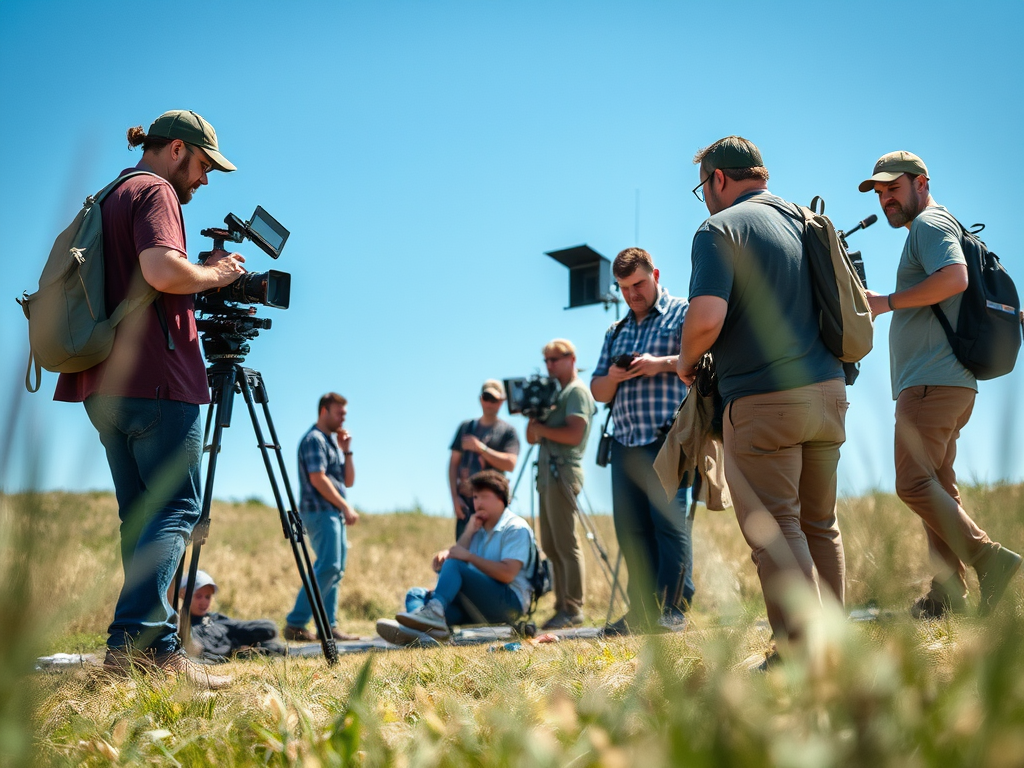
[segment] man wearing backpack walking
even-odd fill
[[[991,540],[962,507],[953,469],[957,438],[971,416],[977,389],[976,377],[958,360],[931,305],[937,305],[955,328],[969,274],[961,241],[961,227],[954,217],[930,196],[929,174],[923,160],[909,152],[899,151],[883,155],[874,166],[873,175],[859,184],[860,192],[874,191],[891,226],[909,230],[897,270],[895,292],[885,295],[868,291],[872,314],[894,311],[890,327],[890,365],[893,397],[896,401],[895,452],[897,494],[924,522],[933,574],[929,591],[910,606],[913,617],[934,618],[966,610],[966,565],[974,567],[980,582],[979,614],[990,614],[1021,564],[1021,557]]]
[[[713,351],[724,408],[725,471],[740,528],[752,551],[772,629],[778,642],[802,638],[808,600],[844,600],[845,555],[836,515],[837,467],[845,433],[846,397],[842,365],[822,341],[813,300],[809,262],[804,253],[802,217],[796,207],[768,193],[768,174],[757,146],[742,137],[729,136],[696,153],[699,175],[694,194],[705,203],[711,216],[698,229],[693,239],[689,308],[683,325],[677,373],[688,387],[694,381],[696,365],[707,350]],[[765,660],[765,666],[777,657],[773,650]]]
[[[83,403],[105,449],[118,501],[124,582],[110,626],[104,668],[113,673],[127,673],[132,667],[169,674],[212,689],[225,686],[231,679],[208,674],[185,656],[167,594],[189,536],[201,512],[200,461],[203,448],[199,406],[211,401],[193,313],[193,294],[232,283],[244,272],[242,255],[217,251],[202,266],[188,261],[181,209],[214,169],[229,172],[236,169],[220,152],[214,128],[193,111],[170,111],[157,118],[145,133],[140,126],[128,130],[129,147],[143,146],[143,156],[135,169],[125,169],[120,175],[145,171],[121,182],[101,203],[107,306],[112,306],[150,286],[161,293],[152,304],[129,313],[118,326],[112,351],[104,361],[80,373],[64,373],[59,377],[54,400]]]

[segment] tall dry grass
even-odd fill
[[[755,571],[731,514],[698,511],[694,535],[698,594],[691,626],[683,635],[527,647],[517,653],[489,653],[483,647],[396,651],[371,657],[349,656],[330,669],[319,659],[256,660],[229,664],[237,684],[227,692],[200,696],[188,688],[141,679],[117,683],[89,669],[25,677],[25,660],[37,651],[99,646],[119,584],[114,501],[107,494],[36,496],[3,498],[5,526],[29,513],[33,540],[48,543],[30,560],[13,560],[5,547],[2,574],[27,573],[21,593],[0,585],[0,610],[18,605],[44,633],[12,634],[21,648],[1,670],[15,692],[6,698],[0,738],[30,747],[6,752],[40,764],[75,765],[588,765],[729,765],[838,766],[1024,765],[1024,579],[1016,580],[996,617],[921,624],[908,619],[905,609],[927,574],[923,535],[914,516],[893,497],[882,493],[843,501],[840,512],[848,559],[850,601],[893,609],[890,618],[864,625],[830,614],[816,624],[806,652],[767,675],[750,675],[744,661],[764,648],[768,638]],[[450,541],[452,521],[415,514],[368,515],[351,531],[352,549],[340,603],[344,628],[368,631],[377,615],[393,614],[407,585],[432,583],[427,554]],[[294,566],[275,512],[257,504],[218,504],[204,565],[220,583],[219,608],[232,615],[283,619],[297,588]],[[995,538],[1024,544],[1024,487],[965,488],[965,503]],[[602,622],[609,589],[588,550],[589,616]],[[595,519],[614,554],[610,519]],[[58,540],[71,544],[62,554],[51,544]]]

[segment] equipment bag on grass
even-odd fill
[[[134,171],[119,177],[94,195],[88,197],[74,220],[56,239],[40,277],[38,290],[17,300],[22,307],[29,324],[30,353],[25,387],[32,393],[40,387],[41,367],[53,372],[72,373],[88,370],[108,357],[113,344],[116,327],[128,313],[151,303],[159,294],[153,289],[126,298],[108,313],[106,307],[101,202],[124,180],[144,174],[156,176],[146,171]],[[30,382],[34,369],[35,385]]]
[[[832,354],[844,363],[857,363],[871,351],[873,344],[873,323],[865,289],[830,219],[823,214],[815,212],[816,197],[809,208],[793,204],[785,205],[756,194],[750,201],[769,205],[800,222],[803,228],[803,247],[810,264],[813,295],[818,318],[821,338]]]
[[[968,270],[968,288],[963,292],[956,328],[952,327],[945,314],[938,305],[930,305],[943,328],[957,359],[980,380],[992,379],[1010,372],[1014,367],[1022,341],[1022,328],[1024,321],[1018,292],[1011,278],[998,259],[972,231],[968,230],[958,221],[961,231],[961,244]]]

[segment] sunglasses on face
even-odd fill
[[[492,393],[483,393],[481,396],[482,400],[489,403],[494,403],[499,402],[499,398],[495,397]]]

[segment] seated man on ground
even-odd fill
[[[209,661],[225,661],[227,657],[241,653],[265,655],[287,655],[287,646],[280,641],[276,624],[270,619],[246,620],[233,619],[223,614],[210,611],[212,600],[218,588],[211,576],[206,571],[198,570],[196,577],[196,582],[191,603],[191,637],[194,644],[199,647],[190,650]],[[185,597],[187,574],[185,574],[180,585],[179,600],[183,602]]]
[[[395,617],[397,621],[382,620],[377,623],[377,631],[386,641],[401,645],[410,644],[426,636],[438,640],[448,639],[452,625],[477,624],[513,624],[529,611],[532,595],[529,575],[537,555],[535,540],[529,524],[507,508],[510,500],[509,482],[505,476],[494,470],[483,470],[469,478],[475,511],[458,542],[449,549],[438,552],[433,558],[433,569],[440,574],[433,590],[412,588],[406,596],[406,610]]]

